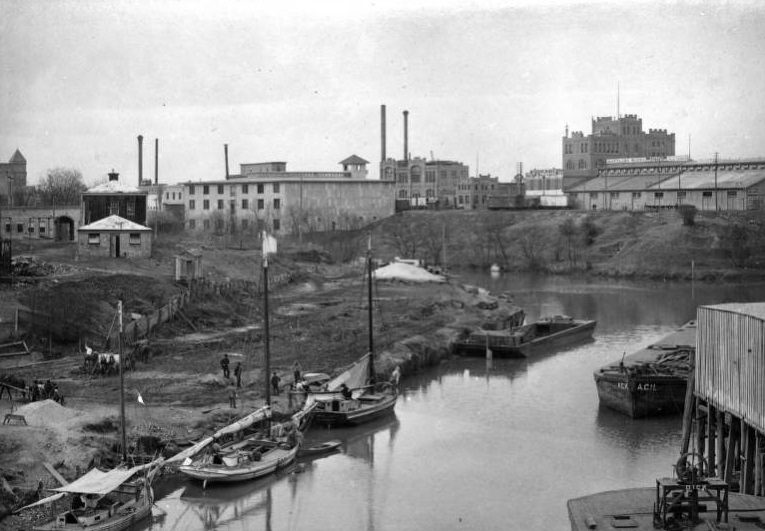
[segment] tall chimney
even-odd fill
[[[383,103],[381,106],[381,162],[384,162],[386,159],[386,107]]]
[[[225,177],[228,181],[229,177],[229,172],[228,151],[228,145],[224,143],[225,168]]]
[[[143,136],[139,134],[137,138],[138,140],[138,186],[140,187],[142,183],[142,150]]]
[[[409,112],[406,110],[403,111],[404,125],[404,160],[409,160],[408,143],[408,116]]]
[[[156,186],[158,183],[158,138],[155,138],[155,172],[154,170],[155,176],[154,180]]]

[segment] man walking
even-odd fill
[[[229,377],[229,364],[230,362],[228,357],[226,353],[224,355],[220,362],[221,367],[223,371],[223,374],[224,378],[228,379]]]
[[[241,388],[241,377],[242,371],[241,362],[238,362],[234,370],[234,375],[236,378],[236,386],[237,388]]]
[[[271,382],[274,394],[277,395],[279,394],[279,390],[280,378],[275,371],[273,374],[271,378]]]

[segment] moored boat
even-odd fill
[[[484,356],[488,349],[494,357],[529,357],[546,350],[568,346],[590,339],[597,321],[577,319],[567,316],[555,316],[542,318],[533,323],[501,330],[486,330],[482,329],[471,333],[465,338],[455,341],[453,345],[455,352],[462,354]]]
[[[619,361],[604,366],[593,374],[600,402],[604,406],[634,418],[639,418],[663,414],[681,413],[683,409],[690,365],[690,356],[695,351],[696,337],[696,321],[691,321],[657,342],[626,356]]]

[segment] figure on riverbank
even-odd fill
[[[393,386],[398,387],[401,374],[400,367],[397,365],[394,369],[391,375],[390,381]]]
[[[238,362],[234,370],[234,375],[236,378],[236,386],[237,388],[241,388],[241,377],[242,371],[241,362]]]
[[[281,379],[277,374],[276,372],[273,372],[271,379],[271,383],[274,394],[277,395],[279,394],[279,386]]]
[[[294,383],[296,384],[301,380],[301,376],[302,368],[299,362],[299,361],[296,360],[293,365],[293,371]]]
[[[237,400],[237,396],[236,387],[232,384],[229,396],[230,407],[234,410],[237,406],[236,402]]]
[[[228,357],[226,353],[220,361],[220,365],[222,369],[223,373],[223,377],[227,379],[229,378],[229,364],[230,362]]]

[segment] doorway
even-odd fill
[[[116,234],[112,236],[112,248],[114,251],[114,257],[118,259],[121,255],[120,242],[120,234]]]

